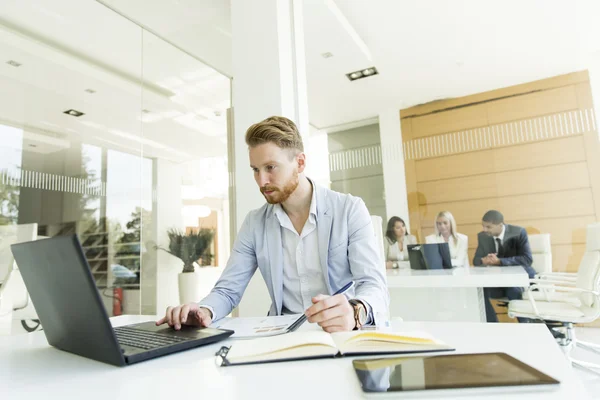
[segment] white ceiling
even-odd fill
[[[33,138],[44,135],[70,141],[78,141],[131,152],[180,162],[209,156],[226,157],[226,125],[225,112],[230,102],[230,82],[228,78],[149,33],[95,1],[43,0],[24,2],[17,0],[2,0],[0,16],[0,92],[4,94],[0,99],[0,123],[27,128]],[[85,112],[84,116],[75,118],[62,113],[71,108]],[[14,59],[23,65],[17,68],[5,63]],[[37,151],[42,151],[44,144],[39,140]],[[93,89],[95,93],[86,93],[85,89]]]
[[[376,117],[380,111],[391,108],[399,109],[442,98],[457,97],[544,78],[585,68],[589,54],[600,50],[600,23],[600,0],[507,0],[500,2],[472,0],[333,0],[336,5],[365,44],[372,56],[372,62],[368,59],[335,16],[324,0],[304,0],[304,22],[310,123],[320,128]],[[231,47],[230,8],[228,0],[99,0],[152,30],[227,75],[231,74]],[[345,73],[375,65],[380,75],[350,83]],[[325,59],[320,55],[325,52],[333,52],[333,57]]]

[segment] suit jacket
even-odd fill
[[[449,246],[452,260],[452,266],[462,266],[469,267],[468,256],[468,238],[466,235],[456,232],[457,239],[454,246]],[[444,243],[445,241],[441,235],[431,234],[426,237],[426,243]]]
[[[338,193],[315,184],[317,209],[317,228],[320,263],[330,296],[350,281],[356,282],[354,288],[347,292],[347,297],[362,300],[371,307],[371,322],[374,323],[378,312],[389,313],[389,296],[385,271],[379,263],[380,256],[369,212],[361,199],[348,194]],[[275,214],[273,205],[265,204],[260,208],[249,213],[240,229],[224,272],[210,293],[199,304],[211,306],[219,318],[228,315],[238,304],[253,274],[259,268],[267,286],[272,302],[269,315],[281,315],[283,294],[283,250],[280,224]]]
[[[521,265],[527,272],[530,278],[534,278],[535,271],[531,266],[533,260],[527,234],[524,228],[517,226],[506,224],[504,237],[502,245],[503,247],[503,254],[499,254],[498,257],[500,259],[502,266]],[[491,253],[496,253],[495,241],[493,237],[483,232],[478,233],[478,246],[473,261],[474,266],[482,265],[481,259]]]
[[[393,246],[397,246],[397,242],[392,243],[388,237],[384,235],[384,251],[385,261],[399,261],[395,255],[396,253],[391,251],[393,248]],[[407,261],[409,259],[407,246],[413,244],[417,244],[416,236],[412,235],[406,235],[403,245],[403,260]]]

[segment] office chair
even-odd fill
[[[570,356],[571,349],[575,346],[594,351],[600,351],[600,344],[580,341],[576,337],[573,327],[573,323],[590,323],[600,317],[600,222],[587,226],[586,251],[580,263],[575,280],[548,279],[543,276],[530,280],[532,284],[528,289],[527,299],[510,301],[508,312],[510,317],[523,317],[541,320],[546,323],[553,331],[561,333],[555,336],[559,344],[564,348],[566,356],[573,365],[592,370],[600,368],[600,364],[595,364],[574,359]],[[556,293],[567,293],[560,296]],[[533,294],[536,289],[540,292]]]
[[[546,275],[551,273],[552,269],[551,237],[552,235],[545,233],[547,234],[538,234],[528,235],[528,239],[533,258],[532,267],[536,272],[536,276]],[[508,308],[509,299],[505,297],[505,298],[494,299],[497,303],[497,307],[503,308],[503,310]],[[529,292],[523,292],[523,299],[528,298]],[[538,292],[531,292],[531,295],[536,296],[540,293]],[[497,314],[508,314],[506,312],[505,311]]]
[[[26,287],[10,250],[10,245],[16,243],[31,241],[37,239],[37,223],[29,224],[0,226],[0,260],[4,278],[0,287],[0,315],[11,322],[14,320],[20,320],[24,329],[30,332],[38,328],[40,324],[34,307],[29,297]]]

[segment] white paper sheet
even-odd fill
[[[283,316],[263,317],[239,318],[225,318],[211,325],[212,328],[226,329],[236,331],[230,338],[253,338],[271,336],[287,333],[290,326],[300,318],[303,314],[292,314]]]

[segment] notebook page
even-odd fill
[[[250,358],[256,359],[273,358],[273,354],[279,352],[283,353],[286,349],[293,349],[304,348],[301,353],[305,356],[310,356],[310,348],[313,347],[317,355],[322,355],[325,349],[325,354],[336,354],[337,350],[335,344],[330,334],[322,331],[308,331],[306,332],[295,332],[267,338],[260,338],[242,341],[237,341],[233,343],[228,353],[227,357],[229,361],[234,362],[239,359]],[[278,358],[289,358],[287,357],[276,357]],[[295,350],[291,353],[299,352]]]
[[[342,353],[349,352],[362,352],[366,353],[414,351],[419,349],[428,350],[439,348],[444,349],[451,348],[442,342],[433,338],[432,336],[424,332],[396,332],[360,331],[358,332],[344,332],[331,334],[334,340]]]

